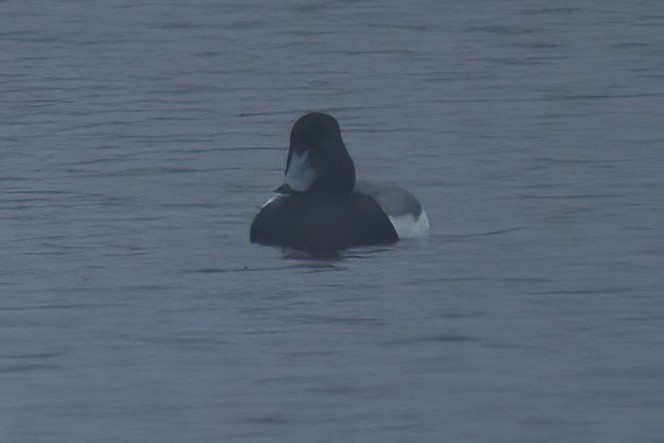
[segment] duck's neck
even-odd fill
[[[345,148],[342,155],[337,155],[332,163],[327,165],[318,175],[316,180],[310,189],[310,192],[315,193],[329,195],[348,195],[352,193],[355,185],[355,169],[353,161]]]

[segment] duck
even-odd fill
[[[291,249],[313,255],[334,255],[343,250],[355,247],[392,244],[402,239],[428,235],[430,225],[426,212],[416,197],[401,187],[388,183],[357,180],[354,163],[343,141],[338,121],[331,115],[320,112],[309,112],[296,120],[291,129],[290,138],[283,183],[275,191],[275,195],[262,205],[250,226],[250,241],[254,243]]]

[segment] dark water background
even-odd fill
[[[262,1],[5,1],[0,7],[0,442],[22,442],[523,441],[664,441],[664,5],[659,1],[506,1],[502,2]],[[336,115],[361,178],[389,179],[413,191],[426,206],[432,225],[431,237],[386,247],[354,250],[333,261],[291,258],[274,249],[249,245],[247,228],[255,212],[281,180],[290,125],[302,112],[317,109]]]

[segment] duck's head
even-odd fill
[[[294,124],[291,131],[284,184],[276,190],[281,193],[317,193],[331,195],[337,195],[350,194],[354,188],[355,180],[355,171],[353,162],[342,140],[339,124],[335,118],[327,114],[316,112],[311,112],[299,118]]]

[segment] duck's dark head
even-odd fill
[[[339,124],[335,118],[327,114],[316,112],[311,112],[298,119],[292,127],[284,183],[277,191],[283,193],[316,193],[332,195],[342,195],[351,193],[355,183],[355,171],[353,162],[342,140]]]

